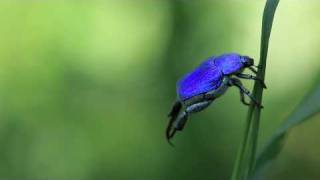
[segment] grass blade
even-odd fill
[[[257,106],[251,102],[247,117],[247,123],[244,137],[237,156],[231,179],[236,180],[247,179],[254,167],[255,163],[255,159],[259,129],[261,108]],[[264,80],[268,50],[269,42],[273,21],[274,16],[279,0],[267,0],[265,6],[263,14],[261,39],[259,69],[257,75],[260,79]],[[263,86],[259,83],[255,81],[253,92],[254,97],[258,102],[262,102]]]
[[[287,133],[293,128],[309,119],[316,114],[320,112],[320,84],[308,96],[304,98],[304,99],[296,109],[278,129],[268,141],[262,150],[257,157],[257,161],[255,169],[256,174],[260,173],[263,169],[271,160],[275,159],[280,152],[284,144]]]
[[[265,74],[267,58],[268,53],[269,41],[271,33],[272,26],[275,12],[279,2],[279,0],[267,0],[264,10],[262,24],[261,42],[259,67],[261,67],[261,68],[258,72],[257,76],[263,80],[265,79]],[[249,109],[248,114],[248,118],[252,118],[251,148],[251,152],[250,150],[251,155],[249,161],[249,172],[247,173],[251,174],[253,170],[255,165],[256,153],[258,137],[260,121],[261,108],[252,105]],[[263,87],[262,87],[261,83],[255,82],[254,87],[253,93],[258,102],[262,102]]]

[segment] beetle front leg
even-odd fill
[[[249,67],[248,68],[255,74],[257,74],[257,70],[255,69],[254,68],[254,67],[258,69],[261,69],[261,65],[253,65]]]
[[[238,77],[244,79],[254,80],[259,82],[263,87],[264,88],[266,89],[267,88],[263,80],[255,76],[248,74],[242,74],[240,73],[235,75]]]
[[[245,88],[239,79],[234,78],[230,78],[229,84],[232,86],[234,86],[238,87],[241,92],[245,94],[257,105],[259,106],[257,107],[263,108],[263,107],[260,102],[258,102],[250,92],[250,91]]]
[[[249,66],[251,67],[247,67],[255,74],[257,74],[257,70],[252,67],[254,66]]]

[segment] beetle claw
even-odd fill
[[[176,133],[176,129],[172,127],[173,123],[175,119],[171,118],[167,127],[166,132],[166,138],[168,142],[172,147],[173,145],[174,144],[170,141],[175,134]]]
[[[262,80],[261,79],[260,83],[264,89],[267,89],[267,87],[264,81]]]
[[[175,122],[178,115],[182,106],[182,104],[178,101],[176,101],[173,106],[170,112],[168,114],[169,119],[170,117],[169,121],[166,131],[166,137],[168,142],[172,147],[173,145],[170,140],[175,134],[177,129],[173,127],[174,122]]]
[[[174,145],[171,141],[172,138],[175,134],[176,133],[176,129],[171,129],[169,130],[171,131],[167,132],[167,140],[170,145],[174,147]]]
[[[258,108],[263,109],[265,107],[260,103],[256,102],[255,104]]]

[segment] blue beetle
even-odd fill
[[[236,53],[229,53],[217,57],[213,56],[209,58],[202,63],[193,71],[187,74],[177,82],[177,91],[178,99],[174,104],[169,114],[168,115],[170,119],[166,131],[166,137],[169,142],[176,132],[183,130],[185,124],[190,114],[200,112],[206,108],[217,98],[224,94],[228,88],[228,87],[233,86],[237,87],[240,91],[240,98],[243,104],[248,105],[251,104],[245,101],[245,94],[258,106],[262,108],[261,102],[257,102],[251,93],[242,84],[239,78],[254,80],[259,81],[264,88],[266,88],[265,83],[257,77],[249,74],[243,74],[244,69],[249,68],[255,75],[257,72],[254,65],[254,60],[247,56],[243,56]]]

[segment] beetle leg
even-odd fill
[[[168,113],[168,117],[170,117],[169,122],[166,129],[166,136],[169,143],[171,144],[169,140],[175,133],[175,129],[172,128],[173,124],[176,120],[182,106],[181,102],[177,101],[176,101],[173,106],[169,114]]]
[[[248,106],[251,104],[247,102],[245,100],[245,95],[240,89],[240,99],[243,104]]]
[[[206,100],[202,102],[197,103],[189,106],[186,108],[186,112],[190,114],[192,113],[196,113],[201,111],[208,107],[211,104],[212,100],[210,99],[211,100]]]
[[[257,70],[254,69],[253,66],[250,66],[249,69],[255,74],[257,74]]]
[[[187,107],[185,111],[181,113],[177,120],[175,125],[175,129],[180,131],[183,130],[184,127],[186,123],[188,118],[187,118],[189,114],[196,113],[201,111],[208,107],[211,104],[212,100],[207,100],[209,101],[198,102],[200,103],[193,104]]]
[[[169,112],[168,117],[177,116],[177,115],[180,110],[182,106],[181,102],[180,101],[176,101],[172,107],[171,111]]]
[[[182,131],[188,119],[188,113],[185,111],[183,111],[179,116],[177,120],[175,125],[174,126],[174,130]],[[173,137],[172,135],[171,137]]]
[[[266,89],[267,88],[263,80],[255,76],[248,74],[242,74],[240,73],[235,75],[240,78],[254,80],[259,82],[263,87],[264,88]]]
[[[254,67],[258,69],[261,69],[262,66],[260,65],[253,65],[248,68],[254,73],[257,74],[257,70],[252,67]]]
[[[201,111],[206,108],[211,104],[212,100],[206,100],[208,101],[199,102],[191,105],[187,107],[185,111],[181,112],[176,118],[177,119],[170,120],[169,124],[167,128],[166,134],[168,142],[171,144],[170,141],[171,137],[172,139],[176,132],[177,131],[182,131],[188,119],[189,114],[195,113]]]
[[[263,107],[260,102],[258,102],[250,92],[250,91],[245,88],[239,79],[234,78],[230,78],[230,85],[233,85],[239,88],[240,91],[245,94],[257,105],[259,106],[257,107],[263,108]]]
[[[185,125],[188,118],[188,116],[187,112],[183,111],[177,118],[172,121],[171,120],[167,128],[166,133],[167,140],[171,146],[172,145],[173,145],[170,141],[170,139],[172,139],[177,131],[179,131],[183,130],[184,126]],[[172,123],[176,122],[175,123],[175,124]]]
[[[259,69],[262,69],[262,66],[260,65],[253,65],[253,67],[255,67]]]

